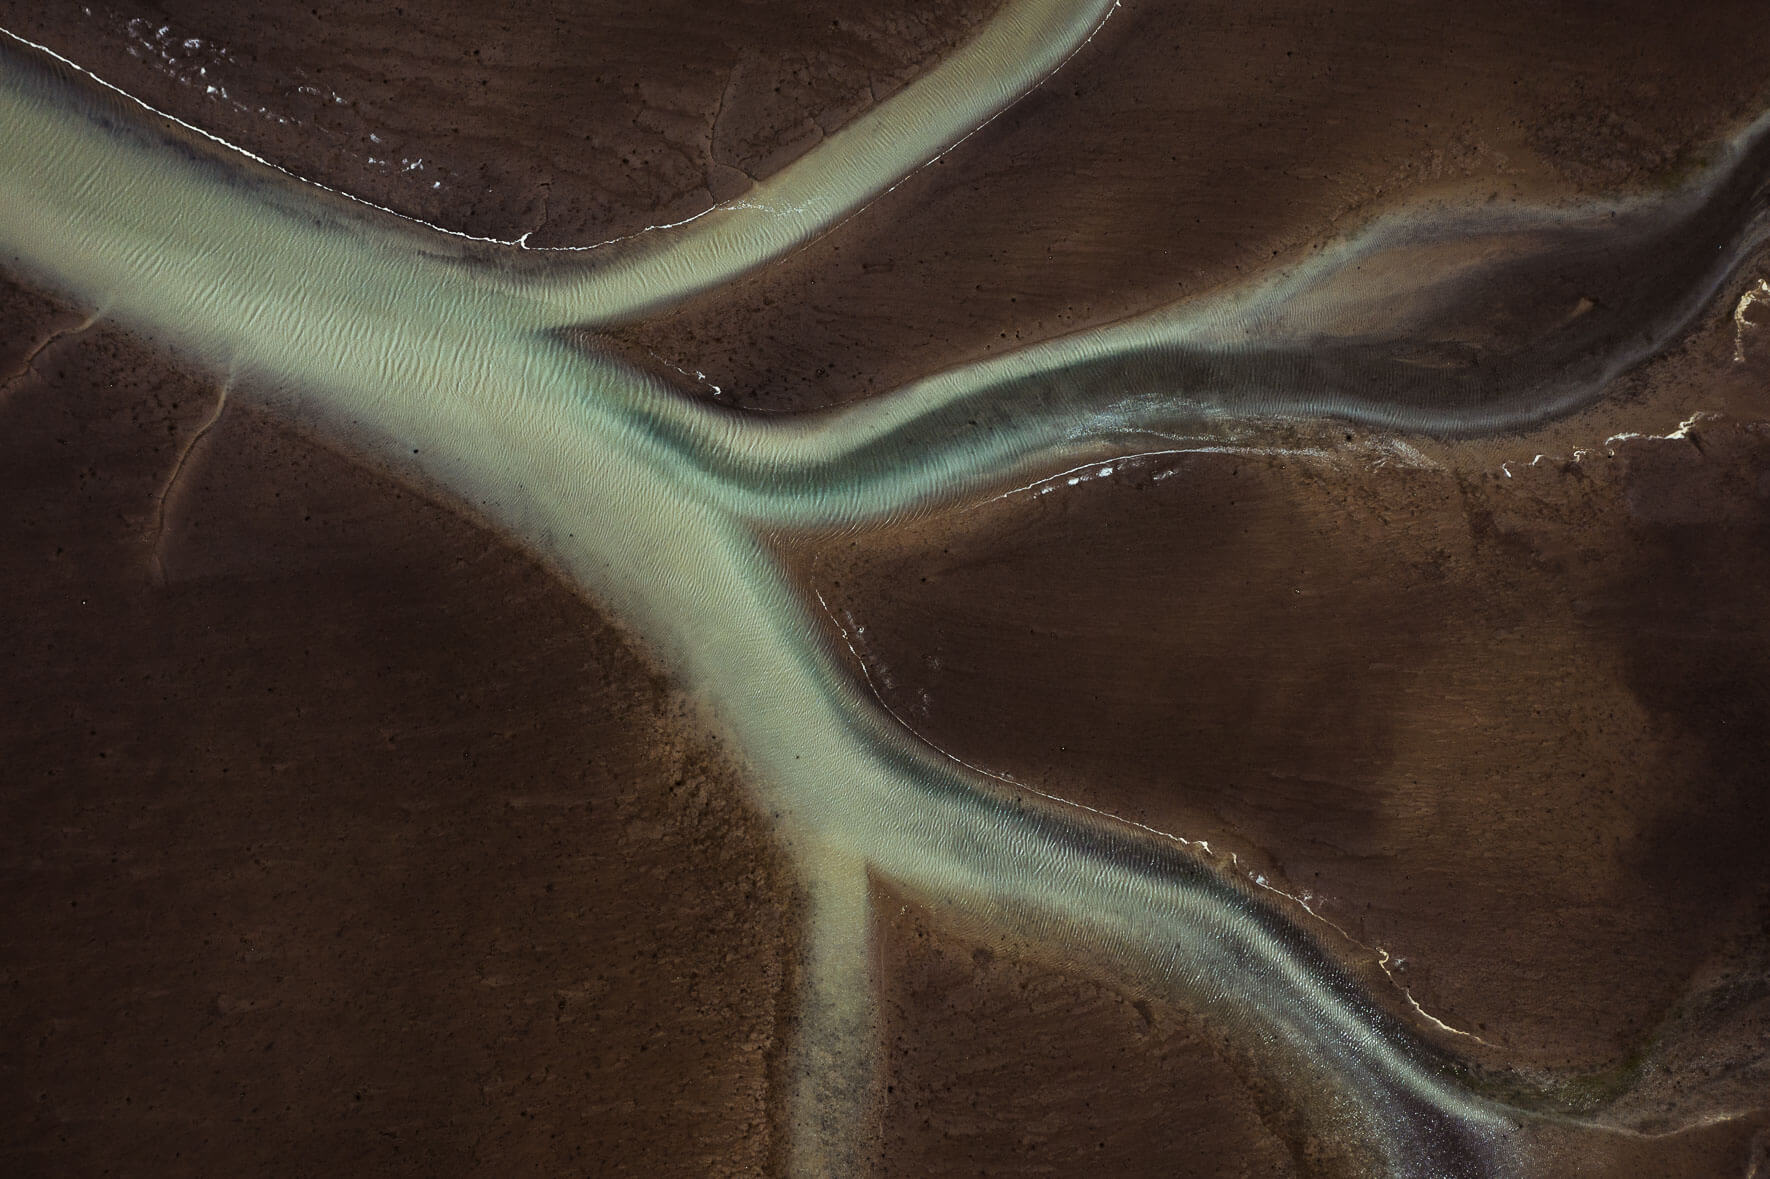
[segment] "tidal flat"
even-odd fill
[[[183,1171],[641,1174],[1752,1175],[1766,1163],[1770,878],[1765,877],[1766,581],[1770,28],[1759,5],[1568,10],[1491,3],[1444,23],[1395,4],[1172,8],[1111,0],[1013,0],[983,5],[315,8],[253,21],[207,4],[45,12],[0,3],[0,579],[6,584],[4,866],[11,893],[7,1154],[25,1174]]]

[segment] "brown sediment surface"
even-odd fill
[[[1121,991],[1073,967],[1069,969],[967,934],[939,912],[881,889],[876,943],[884,1044],[881,1176],[1068,1175],[1275,1177],[1307,1173],[1298,1162],[1322,1148],[1299,1139],[1293,1147],[1272,1125],[1257,1083],[1246,1081],[1194,1019],[1169,1005]]]
[[[1679,337],[1668,341],[1661,350],[1617,377],[1592,402],[1564,416],[1486,435],[1449,439],[1414,437],[1408,440],[1431,460],[1461,469],[1499,470],[1503,462],[1513,469],[1538,457],[1567,459],[1579,452],[1594,453],[1606,450],[1607,440],[1618,434],[1667,435],[1696,413],[1751,421],[1770,415],[1770,310],[1757,287],[1770,273],[1770,252],[1760,249],[1746,256],[1706,307]],[[1521,303],[1535,292],[1520,291]]]
[[[1763,424],[1770,356],[1733,366],[1724,316],[1656,376],[1661,400],[1682,380],[1684,404],[1727,404],[1756,414],[1699,420],[1682,438],[1597,439],[1582,456],[1514,454],[1508,466],[1428,465],[1348,429],[1261,438],[1263,443],[1328,449],[1328,458],[1222,452],[1103,462],[1037,488],[864,535],[804,540],[791,560],[833,612],[832,641],[851,643],[874,691],[911,729],[951,755],[1034,788],[1211,846],[1392,959],[1396,979],[1435,1017],[1483,1038],[1491,1061],[1582,1068],[1612,1068],[1646,1044],[1710,955],[1730,937],[1762,937],[1769,841],[1770,623],[1770,426]]]
[[[779,1144],[767,1102],[794,950],[794,891],[721,750],[699,737],[682,701],[612,625],[522,554],[428,502],[266,420],[236,396],[216,419],[217,389],[108,326],[63,335],[22,364],[56,329],[78,328],[84,315],[7,285],[0,293],[0,391],[0,708],[0,862],[8,917],[0,942],[4,1170],[11,1174],[754,1174],[770,1170]],[[159,516],[158,498],[199,429],[214,419],[189,454]]]
[[[784,263],[619,333],[626,350],[705,377],[682,387],[733,405],[770,410],[803,410],[880,394],[939,369],[1169,304],[1292,261],[1385,208],[1410,200],[1511,201],[1662,188],[1689,174],[1706,146],[1770,102],[1770,8],[1745,1],[1670,8],[1658,3],[1551,5],[1501,0],[1444,7],[1375,0],[1325,6],[1309,0],[1181,5],[1129,0],[1055,77],[941,159]]]
[[[58,6],[0,0],[0,24],[65,56],[142,100],[311,180],[458,232],[510,241],[527,232],[534,246],[589,244],[689,216],[743,191],[921,73],[965,40],[1000,0],[792,1],[711,5],[674,0],[647,4],[515,2],[305,3],[268,9],[204,0],[164,0]]]
[[[1604,1134],[1555,1128],[1545,1131],[1531,1162],[1532,1173],[1563,1179],[1638,1179],[1645,1176],[1698,1179],[1714,1176],[1757,1176],[1770,1161],[1770,1113],[1724,1116],[1713,1123],[1678,1128],[1653,1135]]]

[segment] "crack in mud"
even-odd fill
[[[225,381],[219,385],[216,401],[211,411],[176,454],[170,473],[155,498],[153,520],[149,541],[150,578],[155,585],[163,588],[167,584],[165,572],[163,548],[169,503],[198,447],[219,422],[226,408],[230,383]]]
[[[47,350],[63,340],[79,336],[94,326],[101,317],[101,313],[95,312],[78,325],[52,332],[28,352],[17,369],[0,381],[0,398],[11,392],[28,377],[36,373],[36,362]]]

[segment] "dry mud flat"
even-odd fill
[[[0,942],[4,1170],[12,1174],[753,1174],[767,1171],[778,1144],[768,1099],[794,957],[793,888],[732,773],[663,682],[595,611],[506,544],[234,403],[216,417],[217,390],[105,326],[42,343],[81,318],[9,285],[0,304],[0,400],[0,586],[10,624],[0,631],[0,866],[10,915]]]

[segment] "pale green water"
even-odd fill
[[[1473,428],[1541,414],[1545,396],[1571,401],[1686,320],[1758,234],[1757,209],[1733,200],[1726,185],[1751,138],[1677,204],[1621,210],[1652,249],[1718,235],[1726,245],[1683,268],[1679,296],[1514,365],[1521,387],[1508,407],[1419,373],[1384,348],[1437,305],[1426,297],[1390,335],[1333,326],[1370,291],[1339,278],[1351,260],[1413,241],[1405,222],[1391,223],[1301,272],[1218,302],[1043,346],[924,382],[870,406],[805,423],[752,422],[680,401],[650,378],[568,347],[556,329],[653,308],[761,264],[842,218],[1042,77],[1095,29],[1111,4],[1052,2],[1014,7],[970,48],[770,182],[739,207],[529,274],[475,260],[450,239],[382,220],[257,168],[180,148],[125,103],[9,51],[0,61],[0,241],[8,265],[176,348],[246,390],[449,496],[535,550],[639,633],[731,738],[804,874],[815,913],[797,1111],[799,1170],[838,1169],[870,1084],[863,875],[867,870],[1021,933],[1083,947],[1133,978],[1216,1015],[1406,1174],[1507,1167],[1496,1141],[1511,1119],[1447,1081],[1433,1057],[1372,1005],[1285,920],[1164,843],[1000,790],[912,741],[859,693],[813,638],[816,629],[756,534],[757,528],[876,520],[1108,441],[1162,434],[1208,435],[1231,415],[1307,412]],[[1336,383],[1317,363],[1327,353],[1361,381]],[[1514,225],[1466,221],[1455,232],[1512,233]],[[1549,230],[1583,220],[1537,215]]]

